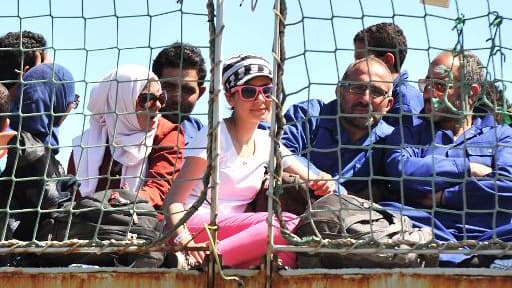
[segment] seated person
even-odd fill
[[[59,138],[58,136],[59,128],[68,114],[76,105],[78,97],[75,93],[75,88],[74,79],[71,73],[64,67],[55,63],[44,63],[35,66],[23,75],[23,84],[17,86],[15,95],[11,95],[10,122],[11,129],[18,131],[22,130],[29,133],[46,145],[53,148],[54,153],[58,154],[59,148]]]
[[[138,194],[159,210],[162,206],[165,197],[182,165],[182,149],[184,145],[184,137],[179,125],[172,123],[161,117],[158,112],[166,100],[166,95],[162,90],[157,76],[143,67],[135,65],[122,65],[104,77],[102,81],[92,89],[87,109],[93,114],[90,119],[90,127],[81,135],[73,139],[73,149],[68,166],[68,172],[77,176],[80,181],[80,194],[84,196],[107,189],[126,188]]]
[[[268,163],[271,146],[271,139],[265,130],[257,129],[259,122],[266,118],[270,110],[272,99],[272,73],[269,63],[261,57],[250,55],[241,55],[226,60],[223,70],[223,80],[226,99],[232,110],[232,115],[220,122],[219,138],[220,142],[219,151],[218,213],[216,218],[219,228],[216,248],[222,256],[222,264],[236,268],[247,268],[259,264],[267,250],[268,212],[245,212],[248,204],[254,199],[262,183],[265,167]],[[199,198],[203,189],[202,178],[205,174],[209,160],[206,149],[208,129],[204,128],[187,148],[184,165],[165,201],[166,223],[167,229],[176,228],[172,245],[189,247],[205,246],[208,238],[203,225],[210,223],[210,205],[205,201],[188,221],[186,226],[175,227],[185,213]],[[331,177],[325,173],[310,176],[308,170],[293,157],[284,157],[282,163],[285,171],[299,175],[302,181],[314,180],[308,184],[318,195],[324,195],[334,190],[333,181],[325,181]],[[285,266],[295,267],[295,253],[284,252],[278,254]],[[284,212],[282,216],[289,230],[293,230],[299,219],[296,215]],[[274,231],[274,244],[287,244],[277,224]],[[205,254],[201,251],[190,251],[191,255],[196,263],[202,264]],[[290,154],[284,149],[283,154]]]
[[[12,213],[12,218],[19,222],[14,233],[14,238],[25,241],[34,240],[36,220],[46,216],[39,209],[46,209],[55,208],[61,196],[47,178],[60,177],[65,173],[55,155],[58,151],[58,128],[63,122],[68,114],[75,106],[76,100],[73,77],[69,71],[59,64],[38,64],[23,75],[23,82],[11,90],[16,95],[10,95],[10,127],[17,132],[15,137],[10,138],[6,166],[2,173],[1,190],[11,196],[10,209],[16,210],[23,209],[34,209],[34,211],[27,211],[20,213]],[[8,178],[15,177],[15,181]]]
[[[308,100],[291,106],[284,116],[287,123],[284,128],[281,143],[292,152],[303,157],[305,162],[310,163],[317,168],[328,173],[342,185],[340,192],[346,190],[350,193],[365,198],[369,197],[367,193],[375,194],[376,184],[375,176],[384,174],[383,152],[374,146],[384,143],[385,137],[392,133],[393,128],[380,119],[393,106],[391,73],[386,64],[374,56],[357,60],[348,67],[336,88],[336,99],[326,103],[317,99]]]
[[[505,234],[502,228],[511,223],[512,215],[509,211],[512,209],[512,127],[497,124],[491,112],[477,118],[472,113],[484,82],[483,66],[477,56],[469,51],[459,52],[446,51],[439,54],[430,64],[426,78],[419,81],[420,89],[423,93],[425,110],[430,119],[426,118],[424,123],[411,127],[404,126],[402,130],[395,130],[385,143],[391,147],[386,157],[388,176],[393,177],[391,182],[392,194],[390,199],[399,203],[380,203],[384,206],[398,209],[421,225],[433,226],[436,238],[443,241],[490,240],[498,229]],[[457,265],[468,256],[450,254],[440,256],[441,265]],[[435,219],[424,217],[426,213],[417,210],[403,209],[401,203],[415,208],[432,209],[431,214]],[[509,238],[512,233],[511,229],[507,227]]]
[[[185,134],[185,145],[187,145],[204,126],[198,118],[192,116],[191,114],[197,102],[206,90],[205,83],[206,73],[206,67],[205,62],[200,50],[189,44],[176,42],[159,52],[152,64],[152,70],[158,77],[161,81],[163,90],[167,93],[167,101],[163,106],[161,110],[162,117],[176,124],[180,124]]]
[[[393,105],[382,120],[394,127],[399,127],[403,123],[405,124],[412,121],[416,122],[420,121],[418,116],[423,108],[423,99],[419,90],[414,86],[410,84],[408,79],[409,75],[407,70],[402,69],[408,51],[407,44],[407,40],[403,30],[397,24],[384,22],[375,24],[367,27],[356,34],[353,39],[355,53],[353,57],[357,60],[372,55],[380,59],[386,63],[392,74],[393,82],[392,96],[394,100]]]

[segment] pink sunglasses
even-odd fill
[[[261,93],[266,99],[272,99],[272,93],[273,87],[272,85],[264,86],[263,86],[262,86],[240,85],[233,88],[232,88],[230,92],[233,93],[239,92],[240,96],[241,94],[241,99],[249,101],[253,100],[258,95]]]

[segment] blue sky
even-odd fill
[[[404,68],[408,70],[412,81],[425,76],[428,64],[440,49],[453,48],[457,40],[456,33],[452,29],[456,17],[464,15],[467,20],[464,26],[464,47],[475,50],[494,77],[512,82],[512,10],[507,9],[508,0],[467,0],[451,1],[449,9],[423,5],[417,0],[308,0],[300,1],[288,1],[286,40],[285,87],[290,96],[284,107],[309,97],[330,100],[334,98],[334,86],[349,63],[353,60],[352,36],[362,28],[380,22],[394,22],[401,26],[408,39],[409,50]],[[0,35],[11,31],[28,30],[42,33],[48,41],[54,60],[70,69],[77,82],[77,92],[82,95],[82,103],[65,122],[61,129],[61,144],[70,146],[72,137],[79,135],[87,123],[85,105],[90,88],[103,76],[119,64],[134,63],[150,67],[151,62],[161,48],[175,41],[183,41],[202,47],[203,54],[208,61],[208,41],[209,37],[206,6],[206,1],[184,0],[182,6],[171,0],[2,0]],[[224,2],[224,17],[223,58],[242,53],[254,53],[271,60],[274,28],[273,0],[259,0],[255,10],[251,11],[251,0],[245,0],[241,7],[240,0],[233,0]],[[501,38],[496,44],[501,46],[506,58],[489,57],[491,42],[486,41],[493,33],[489,26],[494,10],[505,18],[501,27]],[[207,97],[202,97],[195,111],[201,119],[206,119],[207,107]],[[58,158],[67,164],[69,149],[63,149]],[[229,113],[222,103],[222,115]]]

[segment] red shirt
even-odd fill
[[[145,199],[158,210],[162,208],[165,197],[169,190],[174,179],[181,169],[183,162],[184,134],[179,125],[170,122],[162,117],[160,117],[155,135],[151,152],[148,156],[146,180],[139,191],[139,195]],[[99,171],[100,177],[95,191],[100,191],[108,189],[116,189],[120,188],[119,176],[121,175],[121,164],[113,159],[110,150],[107,145],[105,152]],[[76,176],[76,168],[73,159],[73,154],[71,154],[68,164],[68,173]]]

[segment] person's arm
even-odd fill
[[[186,212],[185,203],[191,193],[194,186],[201,181],[207,167],[207,160],[199,157],[187,157],[180,173],[176,178],[169,192],[166,196],[164,206],[166,218],[166,226],[168,229],[175,226],[185,213]],[[194,242],[192,235],[185,225],[176,228],[173,240],[175,246],[187,246],[191,247],[198,246],[206,246],[203,244],[198,244]],[[200,251],[190,251],[191,254],[196,262],[202,263],[205,256],[204,252]]]
[[[469,161],[464,158],[449,158],[430,154],[425,157],[423,150],[427,148],[431,141],[427,144],[421,143],[420,138],[425,133],[433,133],[431,132],[426,132],[421,129],[408,126],[403,126],[395,130],[386,140],[387,152],[385,157],[386,161],[386,169],[387,175],[394,178],[392,182],[393,190],[398,191],[404,191],[404,196],[407,202],[411,201],[415,202],[426,197],[432,197],[433,189],[439,191],[455,185],[454,179],[462,179],[470,174],[470,170]]]
[[[299,161],[297,156],[291,155],[289,156],[285,156],[282,161],[283,166],[283,170],[289,173],[297,175],[302,182],[308,183],[309,188],[313,190],[315,195],[322,196],[336,191],[337,183],[330,174],[326,173],[322,171],[312,170]],[[282,154],[285,155],[291,154],[286,148],[281,146],[280,149]]]
[[[176,176],[180,171],[183,161],[184,135],[178,125],[174,125],[171,130],[166,130],[166,132],[162,139],[158,139],[159,143],[156,143],[148,157],[147,179],[139,191],[139,195],[145,199],[158,210],[161,209],[166,195],[171,187]]]
[[[309,188],[313,190],[316,196],[322,196],[336,191],[337,182],[333,180],[332,176],[327,173],[323,172],[317,173],[313,173],[299,162],[295,161],[283,170],[292,174],[299,176],[300,180],[308,184]]]
[[[311,144],[314,135],[313,135],[319,120],[319,116],[322,103],[318,100],[310,100],[291,106],[284,115],[286,124],[283,128],[283,134],[281,138],[281,143],[293,153],[299,156],[307,151]]]
[[[477,177],[482,175],[475,175],[476,172],[472,172],[473,177],[465,179],[464,183],[443,190],[443,194],[440,203],[450,208],[461,209],[465,208],[470,209],[486,209],[493,210],[498,208],[503,209],[512,209],[512,129],[509,127],[503,127],[500,131],[501,135],[492,136],[498,138],[493,158],[492,172],[482,177]],[[479,169],[483,170],[485,174],[485,167],[480,166]]]

